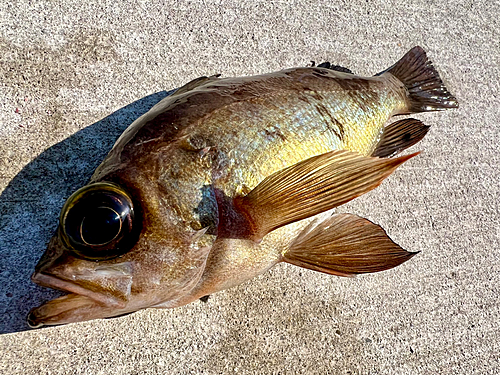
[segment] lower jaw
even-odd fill
[[[57,298],[31,310],[27,318],[28,325],[32,328],[38,328],[43,326],[58,325],[80,322],[91,320],[115,317],[134,312],[141,309],[135,306],[120,307],[103,305],[88,297],[73,293]]]
[[[98,318],[96,312],[104,307],[100,305],[95,301],[87,297],[73,293],[57,298],[31,310],[27,318],[28,325],[32,328],[38,328],[45,325],[55,325],[87,320],[92,316],[90,319]]]
[[[91,291],[71,282],[56,277],[41,273],[34,273],[32,279],[35,283],[45,287],[61,290],[70,293],[47,302],[40,306],[32,309],[28,315],[27,320],[28,325],[32,328],[38,328],[45,325],[57,325],[109,317],[121,314],[125,309],[127,303],[109,296]]]
[[[122,308],[127,304],[123,301],[104,294],[94,292],[90,290],[71,282],[52,276],[42,273],[35,273],[31,277],[32,281],[41,286],[62,290],[74,294],[87,297],[96,302],[103,305],[118,308]]]

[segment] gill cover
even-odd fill
[[[105,182],[98,182],[86,186],[73,193],[62,208],[60,219],[61,237],[70,250],[80,257],[93,260],[111,259],[129,251],[137,240],[137,226],[134,222],[134,209],[131,197],[119,186],[113,183]]]

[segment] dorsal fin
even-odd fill
[[[345,73],[354,74],[350,69],[337,65],[333,65],[329,62],[325,62],[320,64],[316,67],[331,69],[329,70],[333,70]]]
[[[175,91],[171,96],[176,96],[192,90],[197,87],[201,86],[211,81],[212,81],[218,80],[218,76],[219,78],[221,74],[217,74],[209,77],[205,76],[203,76],[195,79],[189,82]]]
[[[420,121],[412,118],[397,121],[385,127],[380,139],[371,155],[374,157],[388,157],[393,156],[417,143],[424,138],[430,127],[424,124]]]

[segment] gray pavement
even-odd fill
[[[219,374],[224,373],[331,374],[500,374],[500,217],[499,212],[500,66],[500,5],[489,1],[389,1],[385,2],[265,1],[63,1],[21,1],[0,3],[0,334],[0,374]],[[220,73],[225,76],[258,74],[327,60],[349,68],[359,75],[371,75],[390,66],[415,44],[425,48],[450,90],[462,104],[458,110],[414,116],[433,127],[424,140],[411,150],[424,150],[421,155],[407,163],[376,190],[342,207],[340,211],[356,213],[382,225],[393,239],[408,250],[422,252],[397,269],[350,279],[328,276],[285,264],[243,285],[214,295],[206,303],[198,302],[173,310],[146,310],[125,317],[29,331],[23,320],[30,308],[58,294],[30,284],[29,277],[55,227],[60,208],[72,191],[83,185],[127,125],[172,90],[198,76]]]

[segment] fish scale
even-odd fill
[[[166,308],[181,306],[217,291],[241,284],[282,262],[333,275],[346,276],[383,271],[397,266],[415,256],[394,243],[380,226],[353,214],[332,214],[335,208],[375,188],[397,168],[417,154],[392,157],[421,140],[430,128],[418,120],[410,118],[385,124],[395,115],[459,107],[457,101],[447,90],[421,48],[416,46],[391,68],[373,77],[359,77],[324,63],[320,67],[296,68],[257,76],[229,78],[201,77],[180,88],[134,122],[122,135],[86,185],[72,194],[61,211],[59,226],[35,269],[32,280],[40,285],[66,290],[69,294],[32,309],[28,317],[29,324],[34,327],[118,316],[149,307]]]
[[[351,93],[342,92],[336,78],[345,79],[346,73],[332,72],[325,73],[332,77],[327,92],[323,80],[325,76],[317,77],[313,75],[306,83],[309,90],[304,91],[296,86],[281,89],[275,76],[265,95],[245,101],[237,101],[212,112],[200,121],[196,135],[213,139],[216,149],[222,150],[229,164],[228,169],[234,180],[226,187],[228,195],[237,191],[239,186],[255,187],[262,179],[283,168],[315,155],[337,149],[344,149],[354,151],[367,155],[372,151],[384,126],[391,114],[404,105],[403,93],[388,92],[385,81],[378,77],[365,79],[366,85],[357,84],[350,86]],[[369,100],[374,110],[365,111],[358,103]],[[288,71],[289,75],[303,75],[302,68]],[[224,120],[232,125],[228,130],[219,126]],[[278,131],[281,136],[269,136]],[[316,84],[318,91],[311,91]],[[240,165],[245,165],[246,169],[239,169]],[[261,87],[268,87],[261,82]]]

